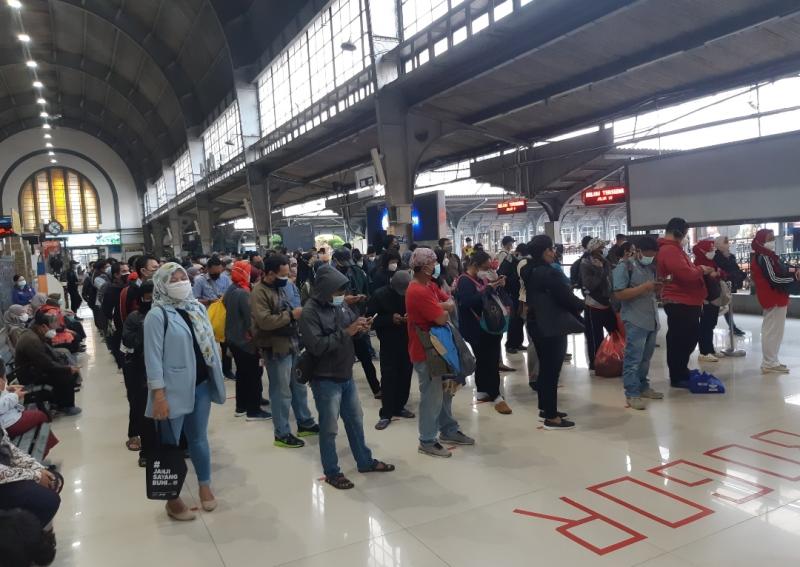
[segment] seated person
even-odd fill
[[[50,344],[57,348],[64,348],[74,353],[79,351],[81,340],[75,332],[67,329],[64,315],[58,305],[54,306],[48,303],[48,299],[46,295],[41,293],[35,295],[31,301],[30,306],[34,313],[39,310],[52,315],[56,321],[55,329],[56,333],[50,341]]]
[[[24,276],[16,275],[13,278],[14,286],[12,290],[12,302],[15,304],[23,305],[28,305],[35,294],[34,290],[28,284]]]
[[[61,488],[59,480],[41,464],[13,444],[5,430],[0,427],[0,510],[23,509],[35,515],[46,530],[50,530],[52,520],[60,506],[60,498],[57,493]],[[5,535],[0,540],[5,539]]]
[[[15,348],[18,337],[27,327],[30,319],[29,308],[22,305],[16,304],[10,306],[6,311],[3,317],[5,341],[12,352]]]
[[[0,554],[6,567],[29,567],[33,566],[42,567],[51,565],[54,560],[56,552],[56,542],[52,530],[43,530],[40,521],[32,514],[24,510],[17,509],[0,512],[0,532],[6,537],[0,538]]]
[[[56,333],[56,320],[52,315],[37,310],[31,326],[20,335],[15,350],[15,363],[20,383],[24,385],[49,385],[53,387],[52,403],[63,413],[70,416],[81,414],[81,409],[74,404],[75,388],[78,382],[80,367],[64,364],[62,357],[47,343]]]
[[[6,364],[0,357],[0,426],[6,430],[11,438],[17,437],[51,420],[49,416],[41,410],[35,409],[27,409],[22,405],[25,395],[24,387],[20,386],[9,385],[6,378]],[[51,431],[49,435],[44,455],[46,457],[52,447],[59,441]]]

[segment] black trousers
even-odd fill
[[[720,307],[712,304],[704,304],[702,310],[700,321],[699,338],[699,349],[701,354],[715,354],[715,349],[713,340],[714,330],[718,321]]]
[[[519,299],[513,299],[512,311],[512,315],[510,319],[508,332],[505,345],[506,349],[512,348],[517,349],[523,348],[524,334],[524,321],[518,312],[519,310]]]
[[[50,385],[53,389],[50,398],[52,402],[60,408],[68,408],[75,406],[75,393],[74,389],[77,381],[77,375],[63,376],[59,375],[57,376],[47,375],[35,383],[38,385]]]
[[[228,354],[227,343],[220,343],[221,351],[222,365],[223,375],[228,376],[232,374],[232,358]]]
[[[476,359],[475,382],[477,392],[486,393],[493,402],[500,394],[500,376],[498,366],[501,354],[501,349],[502,335],[495,335],[484,332],[481,332],[477,341],[469,341]]]
[[[78,310],[79,310],[82,303],[82,299],[80,295],[77,291],[73,292],[69,292],[68,295],[70,304],[69,309],[70,309],[77,314]]]
[[[587,306],[585,309],[585,334],[587,350],[587,357],[590,370],[594,370],[594,365],[596,353],[605,337],[603,330],[610,333],[616,330],[616,318],[613,309],[595,309]]]
[[[688,380],[689,376],[688,361],[698,342],[700,326],[701,307],[674,303],[669,303],[664,306],[667,317],[668,330],[666,335],[667,349],[667,361],[671,382],[674,386],[681,382]]]
[[[545,419],[555,419],[557,415],[557,389],[561,370],[567,350],[567,336],[557,336],[556,337],[534,338],[533,340],[539,359],[539,373],[537,381],[538,406],[540,411],[544,412]]]
[[[413,366],[410,360],[407,345],[408,341],[392,341],[388,339],[380,342],[380,361],[382,396],[382,406],[379,413],[380,419],[389,419],[400,414],[408,401],[413,371]]]
[[[155,443],[155,422],[145,416],[145,412],[148,399],[148,392],[145,366],[143,358],[128,356],[123,367],[123,374],[127,398],[129,405],[128,438],[137,437],[141,438],[141,448],[140,455],[145,456]]]
[[[32,480],[25,480],[0,484],[0,509],[4,510],[21,509],[28,511],[37,517],[44,528],[51,522],[58,510],[61,502],[58,494]]]
[[[114,358],[118,368],[123,369],[124,367],[124,355],[121,353],[120,349],[122,338],[122,328],[118,328],[108,336],[106,343]]]
[[[237,410],[242,410],[248,413],[255,413],[261,410],[260,403],[262,392],[262,380],[263,369],[260,365],[260,356],[256,353],[250,353],[230,343],[228,346],[236,364],[236,383],[235,388],[236,402],[235,406]]]
[[[352,337],[356,357],[361,364],[372,392],[374,395],[381,391],[381,384],[378,379],[376,370],[372,360],[370,349],[370,341],[369,334],[365,333],[360,333]]]

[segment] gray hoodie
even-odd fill
[[[304,306],[300,320],[299,327],[302,344],[318,361],[312,379],[326,379],[342,382],[352,379],[352,369],[355,358],[352,338],[344,330],[357,319],[357,315],[346,305],[334,306],[331,302],[334,293],[347,285],[349,281],[347,277],[331,266],[325,265],[317,270],[311,298]]]

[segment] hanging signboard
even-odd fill
[[[508,215],[527,212],[527,205],[528,201],[527,198],[520,198],[506,201],[502,201],[498,203],[496,209],[498,215]]]
[[[582,201],[585,206],[600,206],[618,204],[626,202],[627,196],[627,188],[623,186],[611,186],[613,187],[594,188],[590,188],[583,191],[582,196]]]

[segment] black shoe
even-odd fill
[[[140,456],[138,459],[138,466],[142,468],[146,467],[147,465],[147,458],[143,456]]]
[[[689,389],[689,381],[687,380],[683,380],[685,381],[671,382],[670,385],[673,388],[685,389]]]
[[[499,364],[498,369],[501,372],[512,372],[516,371],[516,369],[508,366],[503,363]]]
[[[289,434],[284,437],[280,438],[275,436],[274,446],[284,448],[299,448],[304,447],[305,443],[291,434]]]
[[[262,397],[260,401],[260,406],[265,407],[263,406],[268,406],[270,405],[270,401],[267,399]]]
[[[529,386],[534,392],[538,392],[538,386],[536,381],[529,381]]]
[[[560,430],[571,429],[575,427],[575,423],[571,421],[565,419],[561,419],[560,422],[553,422],[546,420],[544,422],[544,429],[549,430]]]
[[[508,354],[516,354],[519,352],[518,349],[511,347],[506,347],[506,349],[505,349]]]
[[[412,419],[416,417],[416,415],[412,412],[404,408],[405,409],[401,410],[397,416],[403,418],[408,419]]]
[[[540,423],[545,421],[545,416],[544,411],[539,411],[539,419]],[[557,416],[562,419],[568,417],[568,414],[563,412],[557,412]]]
[[[228,370],[229,371],[223,371],[223,376],[228,379],[230,380],[234,380],[236,379],[235,375],[232,371]]]
[[[302,426],[298,426],[298,437],[306,437],[320,434],[320,429],[318,424],[314,424],[314,425],[306,427]]]
[[[379,391],[374,394],[374,399],[378,400],[382,400],[383,399],[383,395],[382,391]]]
[[[746,333],[742,330],[738,328],[735,328],[734,331],[734,335],[737,336],[742,337],[740,336],[745,336]]]

